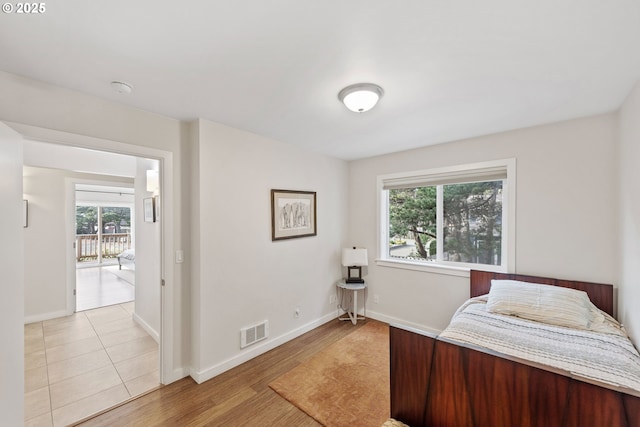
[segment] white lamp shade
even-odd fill
[[[146,173],[146,187],[147,191],[156,194],[159,192],[159,175],[158,171],[152,170],[147,170]]]
[[[368,260],[367,249],[362,248],[358,249],[350,248],[344,248],[342,252],[342,266],[368,266]]]

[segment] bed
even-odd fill
[[[495,349],[503,349],[503,344],[489,331],[465,331],[463,324],[479,314],[482,301],[490,291],[492,280],[502,281],[495,287],[494,296],[512,282],[555,286],[554,291],[564,292],[563,288],[584,291],[597,310],[589,314],[615,328],[609,319],[613,312],[613,286],[586,282],[561,280],[532,276],[470,271],[470,300],[456,313],[449,327],[438,336],[414,329],[392,324],[390,328],[391,417],[414,427],[424,426],[437,427],[536,427],[631,427],[640,426],[640,392],[637,368],[640,361],[636,350],[630,342],[613,338],[622,347],[614,349],[610,343],[596,337],[608,335],[608,331],[596,331],[593,338],[580,328],[552,325],[565,333],[583,335],[596,340],[582,344],[587,351],[574,351],[579,356],[583,353],[602,353],[615,372],[615,356],[630,360],[632,368],[626,368],[616,377],[592,367],[579,367],[574,361],[570,368],[553,366],[543,353],[548,349],[574,338],[553,338],[539,349],[519,348],[525,352],[509,354]],[[518,317],[515,321],[523,321],[529,328],[530,340],[543,327],[531,320]],[[478,345],[474,340],[488,337],[486,344],[493,341],[493,349]],[[500,323],[502,318],[512,320],[513,316],[501,315],[493,322]]]
[[[119,270],[121,270],[123,265],[123,264],[130,263],[135,265],[135,251],[132,247],[132,249],[127,249],[118,255],[117,254],[117,258],[119,266]]]

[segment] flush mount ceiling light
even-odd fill
[[[346,87],[339,92],[338,98],[351,111],[360,113],[365,112],[373,108],[384,93],[383,89],[377,85],[369,83],[358,83]]]
[[[133,91],[133,86],[127,83],[119,81],[111,81],[111,86],[116,92],[125,94],[129,94]]]

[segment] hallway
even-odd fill
[[[159,386],[159,366],[158,343],[133,321],[134,301],[76,313],[70,316],[29,324],[24,326],[25,366],[25,426],[64,426]]]

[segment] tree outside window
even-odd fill
[[[459,263],[494,265],[502,265],[502,202],[503,180],[393,189],[388,190],[389,257],[421,261],[441,261]]]

